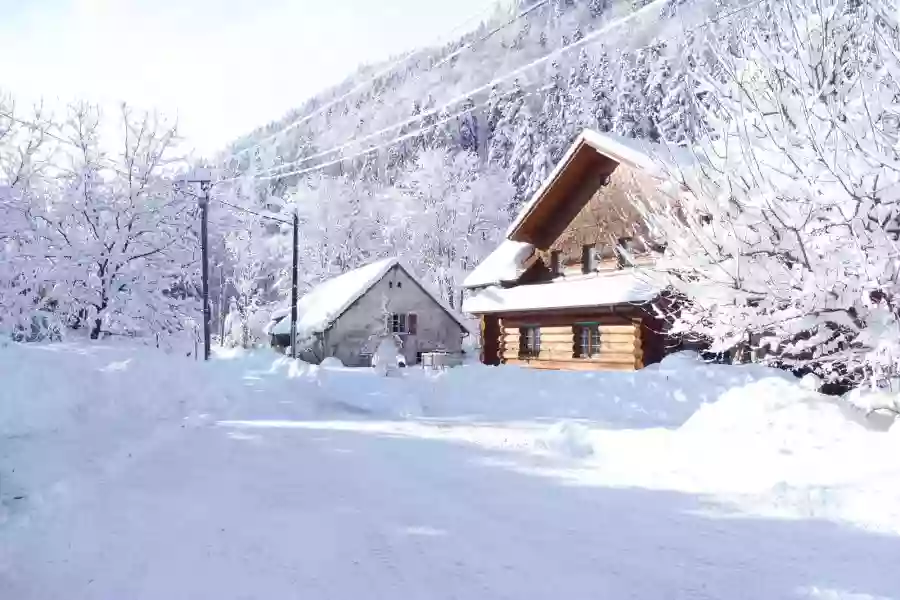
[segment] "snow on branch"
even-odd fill
[[[900,358],[900,322],[898,316],[900,161],[897,153],[900,56],[896,6],[888,0],[854,3],[814,0],[770,0],[760,3],[732,45],[710,44],[718,64],[696,74],[715,99],[707,116],[711,131],[695,146],[695,167],[677,174],[671,194],[641,207],[655,237],[667,240],[666,256],[660,264],[668,281],[684,300],[674,318],[674,331],[711,339],[714,350],[726,350],[738,344],[750,345],[760,358],[794,366],[811,368],[832,379],[876,381],[897,375]]]

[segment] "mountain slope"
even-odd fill
[[[514,21],[514,13],[499,16],[443,48],[425,48],[369,85],[367,81],[388,65],[366,66],[338,86],[310,99],[295,111],[237,141],[220,156],[220,164],[244,185],[228,190],[242,206],[264,206],[274,211],[296,203],[301,214],[301,287],[383,256],[402,254],[451,303],[458,304],[461,279],[495,245],[516,209],[541,183],[575,136],[586,126],[627,136],[684,143],[701,128],[703,98],[689,68],[708,58],[694,50],[696,38],[713,12],[729,10],[730,3],[705,0],[551,0]],[[290,256],[290,238],[283,231],[269,238],[269,257],[258,261],[252,281],[278,270],[284,277]],[[252,291],[269,302],[284,285],[269,277],[262,293]],[[252,217],[237,215],[243,231],[253,231]],[[225,242],[236,268],[241,262],[233,248]],[[515,9],[520,12],[535,4],[531,0]]]

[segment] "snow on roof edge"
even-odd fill
[[[493,286],[482,289],[468,297],[462,308],[469,314],[482,314],[538,310],[549,310],[643,303],[650,302],[661,293],[661,286],[639,271],[635,269],[610,273],[599,273],[591,276],[557,280],[552,282],[504,288]]]
[[[474,270],[467,275],[463,282],[463,287],[469,289],[487,286],[515,280],[520,276],[525,262],[534,252],[534,246],[527,243],[504,239],[490,254],[478,264]]]

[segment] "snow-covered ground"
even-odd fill
[[[706,366],[680,354],[639,373],[559,373],[468,365],[438,374],[407,368],[400,377],[378,377],[368,370],[311,367],[264,352],[231,352],[205,365],[150,349],[75,343],[0,347],[0,576],[0,598],[166,598],[766,598],[900,598],[900,429],[805,388],[788,375],[757,367]]]

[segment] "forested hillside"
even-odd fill
[[[896,0],[764,0],[733,2],[655,0],[649,3],[542,0],[498,15],[458,41],[367,68],[219,155],[211,205],[213,315],[220,325],[233,297],[242,343],[260,339],[264,321],[289,294],[293,216],[298,215],[300,291],[338,273],[382,257],[399,255],[424,282],[458,308],[462,278],[496,246],[515,212],[546,176],[575,135],[584,127],[673,144],[688,144],[698,161],[667,177],[679,196],[675,209],[666,193],[637,203],[651,236],[668,244],[653,273],[662,287],[682,298],[670,332],[699,339],[720,351],[752,347],[756,358],[805,369],[845,382],[895,378],[900,364],[900,281],[896,250],[900,229],[900,114],[900,32]],[[17,105],[13,96],[0,95],[0,329],[18,339],[39,339],[42,320],[98,338],[115,333],[162,344],[179,334],[198,335],[200,239],[197,193],[181,181],[187,165],[174,128],[164,120],[124,107],[115,119],[89,104],[73,103],[62,116]],[[115,146],[103,142],[103,130],[117,130]]]
[[[691,73],[705,57],[694,52],[694,37],[720,5],[702,1],[531,0],[497,14],[493,19],[448,46],[418,50],[405,60],[362,68],[342,84],[311,99],[290,114],[238,141],[219,158],[229,178],[237,178],[217,192],[234,204],[289,213],[295,201],[301,216],[301,269],[304,286],[378,257],[398,254],[455,306],[459,303],[461,278],[494,247],[519,205],[540,185],[577,133],[585,126],[626,136],[682,143],[692,138],[701,126],[703,97]],[[283,280],[290,255],[289,237],[253,215],[232,211],[224,225],[227,271],[234,271],[242,305],[266,304],[287,290]]]

